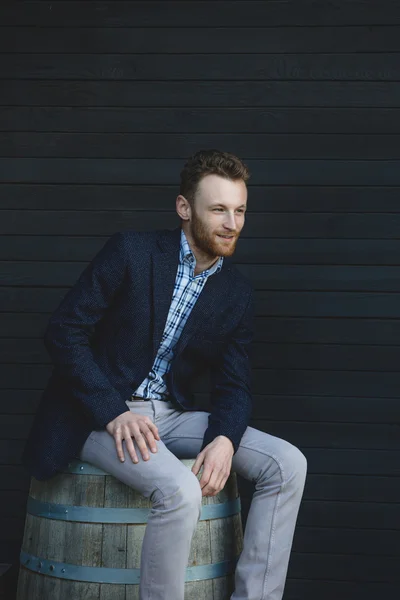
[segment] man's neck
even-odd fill
[[[218,257],[211,262],[204,263],[200,263],[196,257],[196,266],[194,272],[195,276],[202,272],[209,269],[218,261],[220,257]]]
[[[196,265],[195,269],[194,274],[197,275],[202,272],[209,269],[218,261],[220,257],[211,256],[205,253],[201,249],[197,248],[192,239],[189,232],[182,227],[183,230],[190,248],[196,260]]]

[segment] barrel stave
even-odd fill
[[[139,569],[142,543],[146,524],[88,523],[45,518],[27,514],[26,518],[23,548],[25,552],[48,560],[80,566]],[[75,473],[60,473],[49,480],[39,481],[31,479],[30,496],[38,500],[64,506],[79,506],[116,509],[123,508],[151,508],[151,501],[132,488],[88,464],[75,467]],[[19,579],[17,600],[72,600],[139,600],[139,586],[96,582],[90,583],[52,577],[27,570],[22,564]],[[234,561],[242,548],[242,532],[240,514],[204,520],[198,523],[192,542],[188,566],[206,566],[225,561]],[[233,567],[231,575],[198,581],[185,582],[185,600],[226,600],[233,592]],[[232,502],[238,496],[236,476],[230,476],[224,489],[216,496],[203,498],[203,506]],[[182,460],[189,469],[195,460]]]

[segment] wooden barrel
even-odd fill
[[[41,481],[31,478],[24,535],[20,558],[20,570],[16,600],[139,600],[140,559],[142,542],[151,503],[139,493],[93,465],[76,460],[70,463],[67,469],[48,480]],[[243,538],[236,475],[232,473],[222,491],[216,497],[203,497],[201,517],[194,535],[186,574],[185,600],[228,600],[233,590],[233,577],[236,560],[242,549]],[[190,469],[194,463],[194,459],[180,461]]]

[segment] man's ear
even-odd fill
[[[191,207],[189,203],[185,197],[181,195],[178,195],[176,201],[176,210],[180,218],[185,221],[189,221],[191,217]]]

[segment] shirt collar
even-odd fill
[[[180,256],[180,262],[183,263],[184,261],[188,262],[194,271],[196,264],[196,259],[190,247],[187,238],[182,228],[181,230]],[[208,276],[220,271],[222,269],[223,261],[222,255],[215,264],[207,270],[206,270],[201,273]]]

